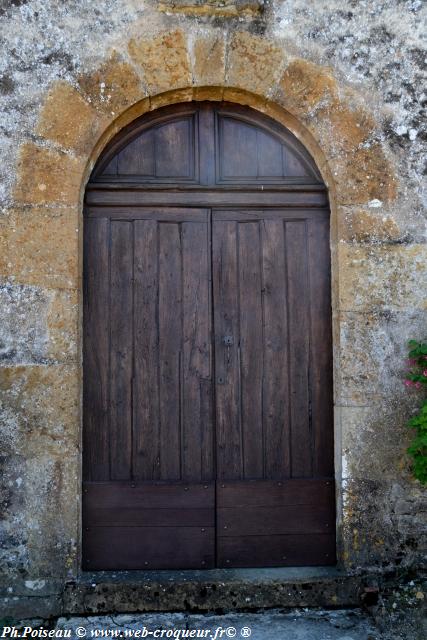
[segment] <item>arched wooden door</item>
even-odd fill
[[[86,191],[84,238],[84,418],[83,463],[83,568],[92,569],[196,568],[334,564],[335,560],[329,216],[327,193],[311,158],[289,131],[252,110],[223,103],[190,103],[160,110],[133,123],[112,141],[96,165]]]

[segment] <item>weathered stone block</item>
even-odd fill
[[[2,233],[0,240],[0,277],[10,280],[15,283],[23,283],[48,287],[75,288],[78,284],[78,215],[76,209],[66,208],[51,209],[34,207],[30,208],[9,210],[8,215],[3,218],[0,226]]]
[[[232,37],[229,47],[226,75],[226,81],[228,86],[241,87],[260,95],[269,95],[275,88],[276,81],[280,76],[281,71],[285,56],[283,48],[277,44],[264,38],[242,31],[235,33]]]
[[[47,331],[48,335],[47,352],[47,357],[56,362],[77,362],[79,359],[79,346],[78,342],[79,332],[79,291],[72,289],[49,290],[49,304],[47,308]]]
[[[19,203],[33,204],[38,205],[47,203],[51,204],[78,205],[80,197],[85,160],[76,158],[65,153],[57,152],[28,142],[21,145],[17,171],[17,181],[14,191],[15,200]]]
[[[154,94],[178,88],[191,86],[192,80],[186,37],[181,30],[165,32],[154,38],[147,38],[133,39],[129,42],[128,49],[131,57],[144,73],[144,79],[150,94]]]
[[[372,140],[376,129],[376,124],[371,114],[361,107],[357,107],[353,108],[344,102],[334,102],[330,108],[319,110],[316,115],[317,121],[317,133],[319,141],[326,154],[335,154],[343,152],[351,152],[363,145],[367,147]]]
[[[279,103],[291,112],[305,120],[310,119],[316,110],[335,104],[338,99],[338,90],[336,81],[330,70],[303,59],[294,59],[287,67],[279,83],[279,90],[275,96]]]
[[[368,245],[360,246],[341,243],[338,246],[339,276],[339,305],[341,310],[365,311],[372,310],[377,307],[388,308],[427,308],[427,301],[424,296],[420,294],[420,282],[427,281],[427,250],[426,245]]]
[[[76,89],[64,82],[58,82],[51,89],[46,98],[39,120],[36,131],[40,135],[80,154],[90,153],[103,129],[108,125],[108,119],[104,118],[86,102]]]
[[[77,80],[81,89],[88,99],[94,106],[110,115],[119,115],[125,108],[146,97],[146,92],[141,79],[134,68],[128,62],[121,60],[117,52],[113,52],[113,55],[101,66],[92,72],[79,76]]]
[[[194,84],[203,86],[206,85],[223,85],[225,81],[225,68],[226,46],[224,36],[219,36],[213,35],[208,37],[197,39],[193,45],[192,67]]]
[[[36,453],[30,455],[26,462],[23,477],[27,500],[27,513],[31,514],[26,530],[28,553],[27,579],[36,581],[43,577],[54,578],[63,582],[67,576],[75,575],[77,566],[77,541],[79,536],[80,488],[79,476],[76,472],[80,459],[77,453],[77,446],[70,440],[64,444],[61,451],[55,455],[52,449],[47,451],[45,455]],[[63,509],[66,503],[68,509]]]
[[[3,438],[28,459],[53,455],[66,456],[75,451],[79,440],[79,406],[80,402],[79,385],[79,369],[75,364],[68,365],[32,365],[8,367],[0,367],[0,393],[3,416]]]
[[[338,207],[337,215],[338,229],[338,239],[348,242],[367,243],[391,243],[403,240],[404,235],[395,219],[390,215],[384,215],[382,208],[369,210],[361,207]]]
[[[402,403],[400,407],[383,396],[365,398],[365,406],[344,406],[339,408],[339,417],[341,430],[342,472],[343,479],[347,481],[357,478],[361,478],[380,481],[409,475],[409,459],[406,452],[410,437],[406,424],[407,417],[410,413],[410,408]],[[393,424],[392,430],[389,424]]]
[[[59,615],[62,611],[62,607],[61,594],[43,597],[32,596],[34,597],[11,596],[0,598],[0,614],[2,617],[15,619],[17,620],[26,619],[30,616],[35,617],[39,617],[42,619],[47,619]]]
[[[404,392],[403,381],[407,342],[415,336],[423,335],[425,324],[425,312],[420,310],[413,311],[381,309],[374,312],[341,312],[339,316],[340,333],[339,340],[339,367],[337,371],[337,404],[370,404],[367,400],[372,394],[386,396],[390,399],[394,398],[400,403]]]
[[[394,169],[385,155],[381,145],[376,142],[367,147],[360,147],[351,152],[334,157],[329,160],[329,166],[335,182],[335,191],[338,203],[343,204],[364,204],[372,200],[378,199],[382,202],[389,202],[395,199],[397,195],[397,181]],[[332,137],[335,132],[331,131]]]
[[[77,360],[78,310],[78,294],[76,290],[62,289],[56,290],[24,285],[7,284],[0,284],[0,361],[4,364],[44,364],[54,362],[69,362]]]

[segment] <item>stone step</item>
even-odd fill
[[[67,582],[63,596],[63,614],[68,615],[116,612],[114,613],[185,611],[213,611],[217,612],[261,609],[279,607],[359,607],[361,594],[376,584],[375,577],[368,574],[349,575],[334,568],[305,568],[233,569],[133,572],[102,572],[86,573],[77,582]]]

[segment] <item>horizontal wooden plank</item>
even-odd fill
[[[314,534],[302,535],[261,536],[248,536],[219,538],[217,546],[217,567],[259,567],[332,565],[336,563],[335,538],[334,534]]]
[[[85,209],[85,216],[89,218],[106,218],[116,220],[155,220],[161,222],[206,222],[208,219],[208,211],[204,209],[174,208],[170,207],[162,208],[127,206],[87,206]]]
[[[217,516],[218,536],[263,535],[270,535],[320,533],[328,533],[334,529],[334,512],[333,505],[328,506],[310,505],[293,505],[281,507],[243,507],[218,509]]]
[[[87,526],[127,526],[150,527],[191,527],[195,526],[206,527],[211,527],[215,525],[215,512],[214,508],[177,508],[173,509],[165,508],[157,508],[148,509],[140,508],[136,505],[132,507],[124,507],[121,505],[104,508],[96,506],[92,506],[88,509],[84,502],[83,511],[83,518]]]
[[[88,208],[93,205],[108,206],[181,206],[212,207],[223,206],[228,208],[236,206],[262,207],[273,206],[286,206],[303,207],[312,206],[326,207],[328,203],[326,191],[294,190],[290,191],[277,189],[273,191],[256,190],[252,191],[245,188],[244,192],[229,190],[175,190],[105,189],[93,189],[89,188],[86,192],[86,204]]]
[[[117,482],[83,482],[83,507],[88,513],[96,509],[115,509],[119,508],[126,509],[186,509],[213,509],[215,505],[215,490],[214,483],[160,483]]]
[[[84,570],[127,570],[150,569],[198,569],[213,568],[215,559],[215,541],[214,528],[186,527],[173,528],[169,527],[90,527],[83,531],[83,543],[82,562]]]
[[[317,208],[312,209],[308,208],[301,209],[289,208],[284,209],[272,208],[261,210],[253,210],[245,208],[244,210],[213,210],[213,217],[215,221],[236,221],[240,222],[264,220],[301,220],[307,219],[314,220],[324,220],[330,216],[329,209]]]
[[[260,480],[230,481],[217,482],[217,508],[238,507],[280,507],[288,505],[316,505],[323,506],[334,504],[334,479],[292,479],[280,481]]]

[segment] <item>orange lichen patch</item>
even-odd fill
[[[37,285],[46,287],[73,288],[78,286],[78,236],[77,229],[78,219],[77,210],[67,208],[56,210],[40,208],[12,210],[7,217],[7,223],[2,226],[2,234],[0,240],[0,276],[17,283]]]
[[[243,87],[258,94],[267,95],[273,90],[277,78],[280,74],[284,59],[283,49],[276,44],[261,37],[252,35],[243,31],[234,34],[229,45],[227,72],[227,84],[236,87]]]
[[[61,81],[55,84],[47,95],[36,130],[39,135],[55,142],[62,146],[73,150],[79,154],[87,153],[92,149],[100,132],[108,124],[108,120],[101,117],[83,98],[71,85]]]
[[[212,37],[203,38],[196,40],[193,46],[193,79],[195,84],[212,85],[223,85],[225,81],[225,38],[221,37],[211,36]]]
[[[153,94],[177,88],[191,86],[192,82],[191,71],[186,39],[184,33],[180,30],[163,33],[155,38],[147,38],[133,39],[129,42],[128,49],[130,55],[133,60],[144,72],[144,78],[150,93]]]
[[[373,138],[375,131],[375,123],[371,115],[364,109],[359,107],[353,109],[344,103],[335,102],[331,107],[319,109],[316,113],[316,133],[319,143],[325,151],[332,155],[336,155],[342,152],[350,152],[358,148],[362,145],[369,145]]]
[[[296,59],[288,65],[279,83],[279,90],[276,97],[280,104],[291,111],[292,113],[305,119],[309,118],[315,110],[325,106],[334,104],[338,99],[338,91],[336,81],[330,71],[320,66],[306,60]]]
[[[15,201],[19,203],[34,204],[56,203],[70,205],[77,205],[80,200],[80,191],[85,162],[83,159],[76,158],[64,153],[52,151],[29,142],[21,146],[18,163],[17,182],[14,191]]]
[[[186,2],[176,2],[163,0],[158,3],[157,7],[159,11],[167,13],[179,13],[191,16],[214,16],[231,18],[236,17],[254,18],[261,14],[261,3],[252,1],[246,2],[236,2],[232,0],[223,0],[219,2],[216,0],[208,0],[202,3]]]
[[[146,92],[142,82],[135,69],[128,63],[120,59],[117,53],[113,52],[112,56],[98,69],[88,74],[81,75],[77,80],[82,91],[87,97],[90,102],[96,107],[111,115],[117,115],[124,109],[146,96]]]

